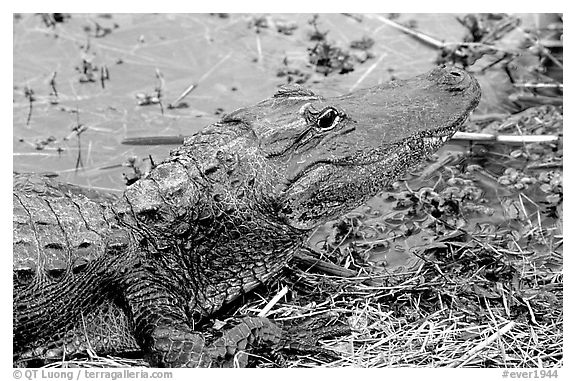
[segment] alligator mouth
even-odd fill
[[[331,165],[336,165],[335,163],[328,160],[321,160],[311,163],[304,168],[293,176],[287,179],[286,185],[284,189],[286,191],[291,188],[294,184],[298,183],[301,179],[309,175],[312,171],[320,170],[325,167]]]
[[[447,127],[442,127],[432,131],[428,132],[424,135],[415,135],[406,139],[402,142],[397,143],[397,145],[404,146],[408,145],[410,147],[409,151],[418,150],[417,146],[423,147],[423,154],[429,154],[434,152],[448,141],[459,128],[469,117],[471,112],[463,114]],[[386,160],[386,157],[379,157],[374,159],[363,162],[349,162],[345,160],[338,159],[334,160],[328,159],[322,159],[309,164],[291,177],[287,179],[284,190],[287,191],[304,178],[308,176],[313,172],[319,172],[328,166],[347,167],[358,167],[372,165]]]
[[[309,164],[292,177],[288,179],[285,190],[287,190],[302,179],[308,176],[313,172],[320,171],[327,166],[346,167],[358,167],[372,165],[385,160],[384,156],[379,158],[363,162],[349,162],[338,160],[333,160],[327,159],[319,160]],[[420,142],[424,146],[426,151],[431,150],[435,150],[446,143],[452,136],[454,132],[451,128],[443,131],[442,135],[428,136],[415,136],[406,140],[407,144]]]

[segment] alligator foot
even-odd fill
[[[274,346],[281,342],[283,332],[281,328],[266,318],[262,317],[245,317],[241,319],[240,323],[225,332],[223,336],[214,342],[209,348],[213,356],[221,361],[219,366],[226,367],[246,367],[248,364],[248,353],[244,350],[249,346]]]
[[[243,367],[248,365],[253,366],[253,362],[248,361],[249,356],[261,358],[268,357],[277,366],[284,367],[287,360],[286,354],[291,353],[320,355],[325,358],[336,359],[340,358],[340,353],[324,348],[318,344],[318,340],[350,334],[350,326],[342,324],[330,324],[331,318],[316,317],[303,322],[300,318],[297,322],[285,323],[273,322],[265,318],[245,318],[238,324],[227,331],[217,344],[220,351],[218,355],[222,358],[223,348],[226,347],[229,351],[227,355],[228,360],[219,366],[226,366]],[[265,319],[263,328],[253,329],[249,332],[246,326],[262,325],[261,319]],[[247,345],[251,345],[250,354],[244,351]],[[229,344],[225,346],[220,343],[224,340],[228,340]]]
[[[249,365],[249,357],[256,355],[270,356],[276,364],[282,366],[285,362],[284,352],[314,354],[334,359],[340,357],[338,353],[318,345],[318,341],[322,339],[340,336],[350,333],[350,326],[342,324],[330,324],[331,317],[318,317],[291,324],[278,325],[267,318],[259,317],[245,317],[234,321],[232,328],[225,331],[222,336],[207,347],[206,351],[213,360],[211,366],[228,367],[245,367]]]
[[[173,367],[246,367],[248,363],[248,354],[246,350],[250,347],[267,347],[276,345],[281,341],[282,329],[265,317],[246,317],[241,319],[239,323],[224,332],[222,336],[206,346],[205,341],[205,336],[197,332],[190,331],[185,328],[177,328],[164,326],[156,329],[152,334],[153,342],[148,360],[152,366]]]

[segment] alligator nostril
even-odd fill
[[[456,77],[460,77],[461,75],[459,72],[455,71],[451,71],[450,74]]]

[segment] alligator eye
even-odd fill
[[[326,108],[320,115],[317,119],[316,124],[321,130],[329,130],[333,128],[337,125],[341,118],[337,110],[333,108]]]

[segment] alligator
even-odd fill
[[[304,244],[311,230],[357,207],[438,149],[463,124],[480,100],[480,86],[470,74],[456,67],[437,67],[428,73],[404,80],[398,80],[327,99],[296,85],[281,87],[273,97],[233,112],[185,140],[170,156],[124,190],[118,197],[33,175],[15,175],[13,190],[13,355],[16,366],[25,366],[35,359],[61,359],[90,350],[98,354],[141,352],[152,367],[207,367],[245,365],[246,351],[275,346],[283,341],[286,331],[266,317],[245,317],[220,335],[200,327],[226,305],[278,274]]]

